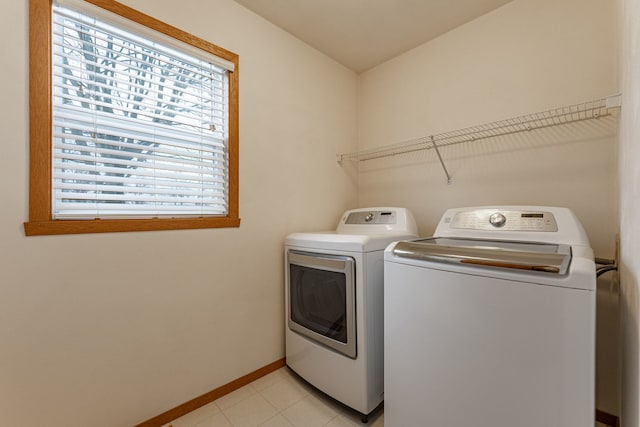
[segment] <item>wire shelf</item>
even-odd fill
[[[414,139],[381,147],[342,154],[338,154],[338,163],[346,160],[357,161],[364,161],[434,148],[450,183],[451,180],[438,149],[444,146],[475,141],[500,136],[529,131],[576,122],[594,119],[611,115],[615,109],[620,107],[621,94],[591,101],[498,121]]]

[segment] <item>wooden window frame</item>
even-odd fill
[[[26,236],[45,235],[120,232],[209,228],[239,227],[240,222],[238,206],[239,198],[238,172],[239,140],[239,102],[238,55],[115,1],[107,0],[84,0],[90,3],[144,26],[201,49],[234,63],[234,71],[229,71],[229,78],[228,211],[226,216],[187,218],[113,219],[75,220],[53,219],[51,182],[52,176],[52,127],[51,26],[51,0],[29,0],[29,115],[30,123],[29,221],[24,223]]]

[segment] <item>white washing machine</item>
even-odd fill
[[[362,414],[364,420],[383,401],[383,256],[385,247],[393,241],[418,237],[413,215],[405,208],[381,207],[350,210],[344,213],[335,231],[290,234],[285,240],[286,364],[301,377],[323,392]]]
[[[391,244],[385,251],[385,349],[384,353],[385,401],[384,424],[390,427],[442,426],[455,427],[587,427],[595,424],[594,389],[595,297],[596,282],[594,258],[585,231],[574,214],[566,208],[523,206],[501,206],[451,209],[444,214],[432,238]]]

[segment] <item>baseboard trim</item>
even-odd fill
[[[596,421],[605,425],[613,427],[620,427],[620,423],[618,417],[609,413],[596,409]]]
[[[223,396],[232,392],[264,376],[285,366],[285,358],[282,358],[235,380],[184,403],[161,414],[139,424],[133,427],[160,427],[182,416],[218,399]]]

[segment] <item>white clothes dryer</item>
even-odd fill
[[[297,374],[316,388],[360,413],[364,420],[383,401],[383,255],[385,247],[394,241],[418,237],[414,217],[406,208],[376,207],[351,210],[344,213],[335,231],[290,234],[285,240],[285,318],[286,364]]]
[[[582,427],[594,425],[595,296],[596,282],[594,258],[586,233],[575,215],[567,208],[523,206],[448,209],[440,221],[433,238],[391,244],[385,251],[385,349],[384,353],[385,401],[384,424],[393,427],[438,426],[461,427]]]

